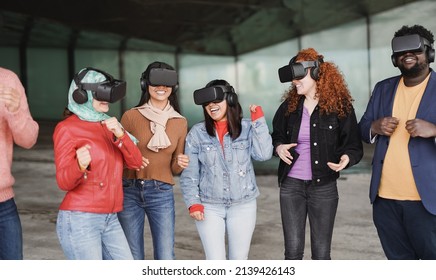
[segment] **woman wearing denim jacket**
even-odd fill
[[[303,259],[305,243],[306,220],[308,216],[310,225],[312,259],[330,259],[331,244],[335,217],[339,199],[336,181],[339,176],[339,171],[357,164],[363,156],[363,148],[355,114],[352,104],[353,100],[342,76],[337,67],[332,62],[323,62],[323,56],[318,54],[313,48],[302,50],[291,60],[289,64],[279,69],[280,81],[285,82],[292,82],[290,89],[284,93],[284,101],[279,107],[273,119],[273,131],[272,135],[274,150],[274,155],[280,157],[278,172],[280,192],[280,204],[285,246],[285,259]]]
[[[193,126],[187,135],[185,147],[185,153],[190,159],[189,165],[181,174],[180,183],[185,203],[189,209],[190,216],[195,220],[196,226],[204,248],[206,259],[226,259],[225,233],[228,237],[228,259],[247,259],[252,236],[256,221],[256,199],[259,194],[252,162],[252,158],[259,161],[266,161],[272,157],[272,140],[261,107],[254,105],[250,105],[251,119],[242,119],[242,109],[237,99],[237,95],[229,83],[224,80],[213,80],[207,84],[205,88],[195,91],[194,96],[195,103],[203,106],[205,120]]]

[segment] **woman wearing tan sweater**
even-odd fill
[[[180,113],[176,93],[178,81],[176,72],[172,66],[162,62],[152,62],[141,76],[141,85],[142,95],[138,105],[124,113],[121,120],[122,126],[139,140],[138,146],[142,153],[145,167],[139,171],[125,170],[123,179],[124,193],[124,209],[118,216],[127,238],[134,258],[142,260],[145,258],[144,245],[144,231],[145,215],[147,215],[152,236],[153,243],[154,259],[174,259],[174,237],[175,217],[173,187],[175,183],[173,176],[180,173],[188,164],[188,157],[183,154],[186,134],[187,134],[187,121]]]

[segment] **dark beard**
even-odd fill
[[[424,63],[420,64],[416,63],[413,67],[409,69],[406,69],[402,66],[404,65],[399,65],[398,67],[401,72],[403,76],[410,78],[414,78],[419,76],[427,67],[427,63]]]

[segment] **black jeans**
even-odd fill
[[[436,260],[436,215],[433,215],[425,209],[421,201],[403,201],[388,199],[377,197],[373,204],[373,220],[377,230],[385,255],[390,260],[415,260],[419,259],[430,260]]]
[[[309,218],[312,259],[331,259],[330,252],[334,223],[339,200],[336,180],[324,185],[313,186],[311,181],[305,181],[293,178],[287,177],[284,181],[280,189],[280,204],[285,246],[285,259],[302,260],[304,254],[306,221],[307,217]]]

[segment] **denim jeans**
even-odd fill
[[[60,210],[58,214],[56,229],[59,240],[64,253],[67,259],[78,260],[132,260],[133,258],[131,253],[125,236],[117,217],[115,213],[109,214],[91,213],[85,212]]]
[[[218,204],[204,204],[204,220],[195,222],[200,237],[202,242],[205,255],[207,260],[226,260],[225,235],[227,231],[228,247],[228,259],[233,260],[244,260],[248,258],[249,251],[253,232],[255,227],[256,219],[257,204],[256,199],[249,201],[229,206]]]
[[[147,217],[152,237],[153,245],[153,254],[155,260],[171,260],[175,259],[174,249],[175,213],[175,205],[173,189],[172,185],[155,180],[123,179],[124,199],[124,204],[123,211],[119,212],[118,216],[127,238],[132,253],[135,260],[145,260],[144,237],[145,214]]]
[[[288,177],[284,181],[280,189],[280,204],[285,246],[285,259],[302,260],[304,255],[306,220],[309,218],[312,259],[331,259],[330,252],[334,223],[339,199],[336,181],[331,182],[324,185],[313,186],[310,181],[306,181]]]
[[[19,216],[15,202],[13,198],[0,203],[0,260],[23,260],[23,248],[22,229],[20,220]]]
[[[427,260],[436,260],[436,215],[433,215],[425,209],[421,201],[403,201],[388,199],[377,197],[373,204],[373,220],[386,257],[390,260],[416,260],[420,259]]]

